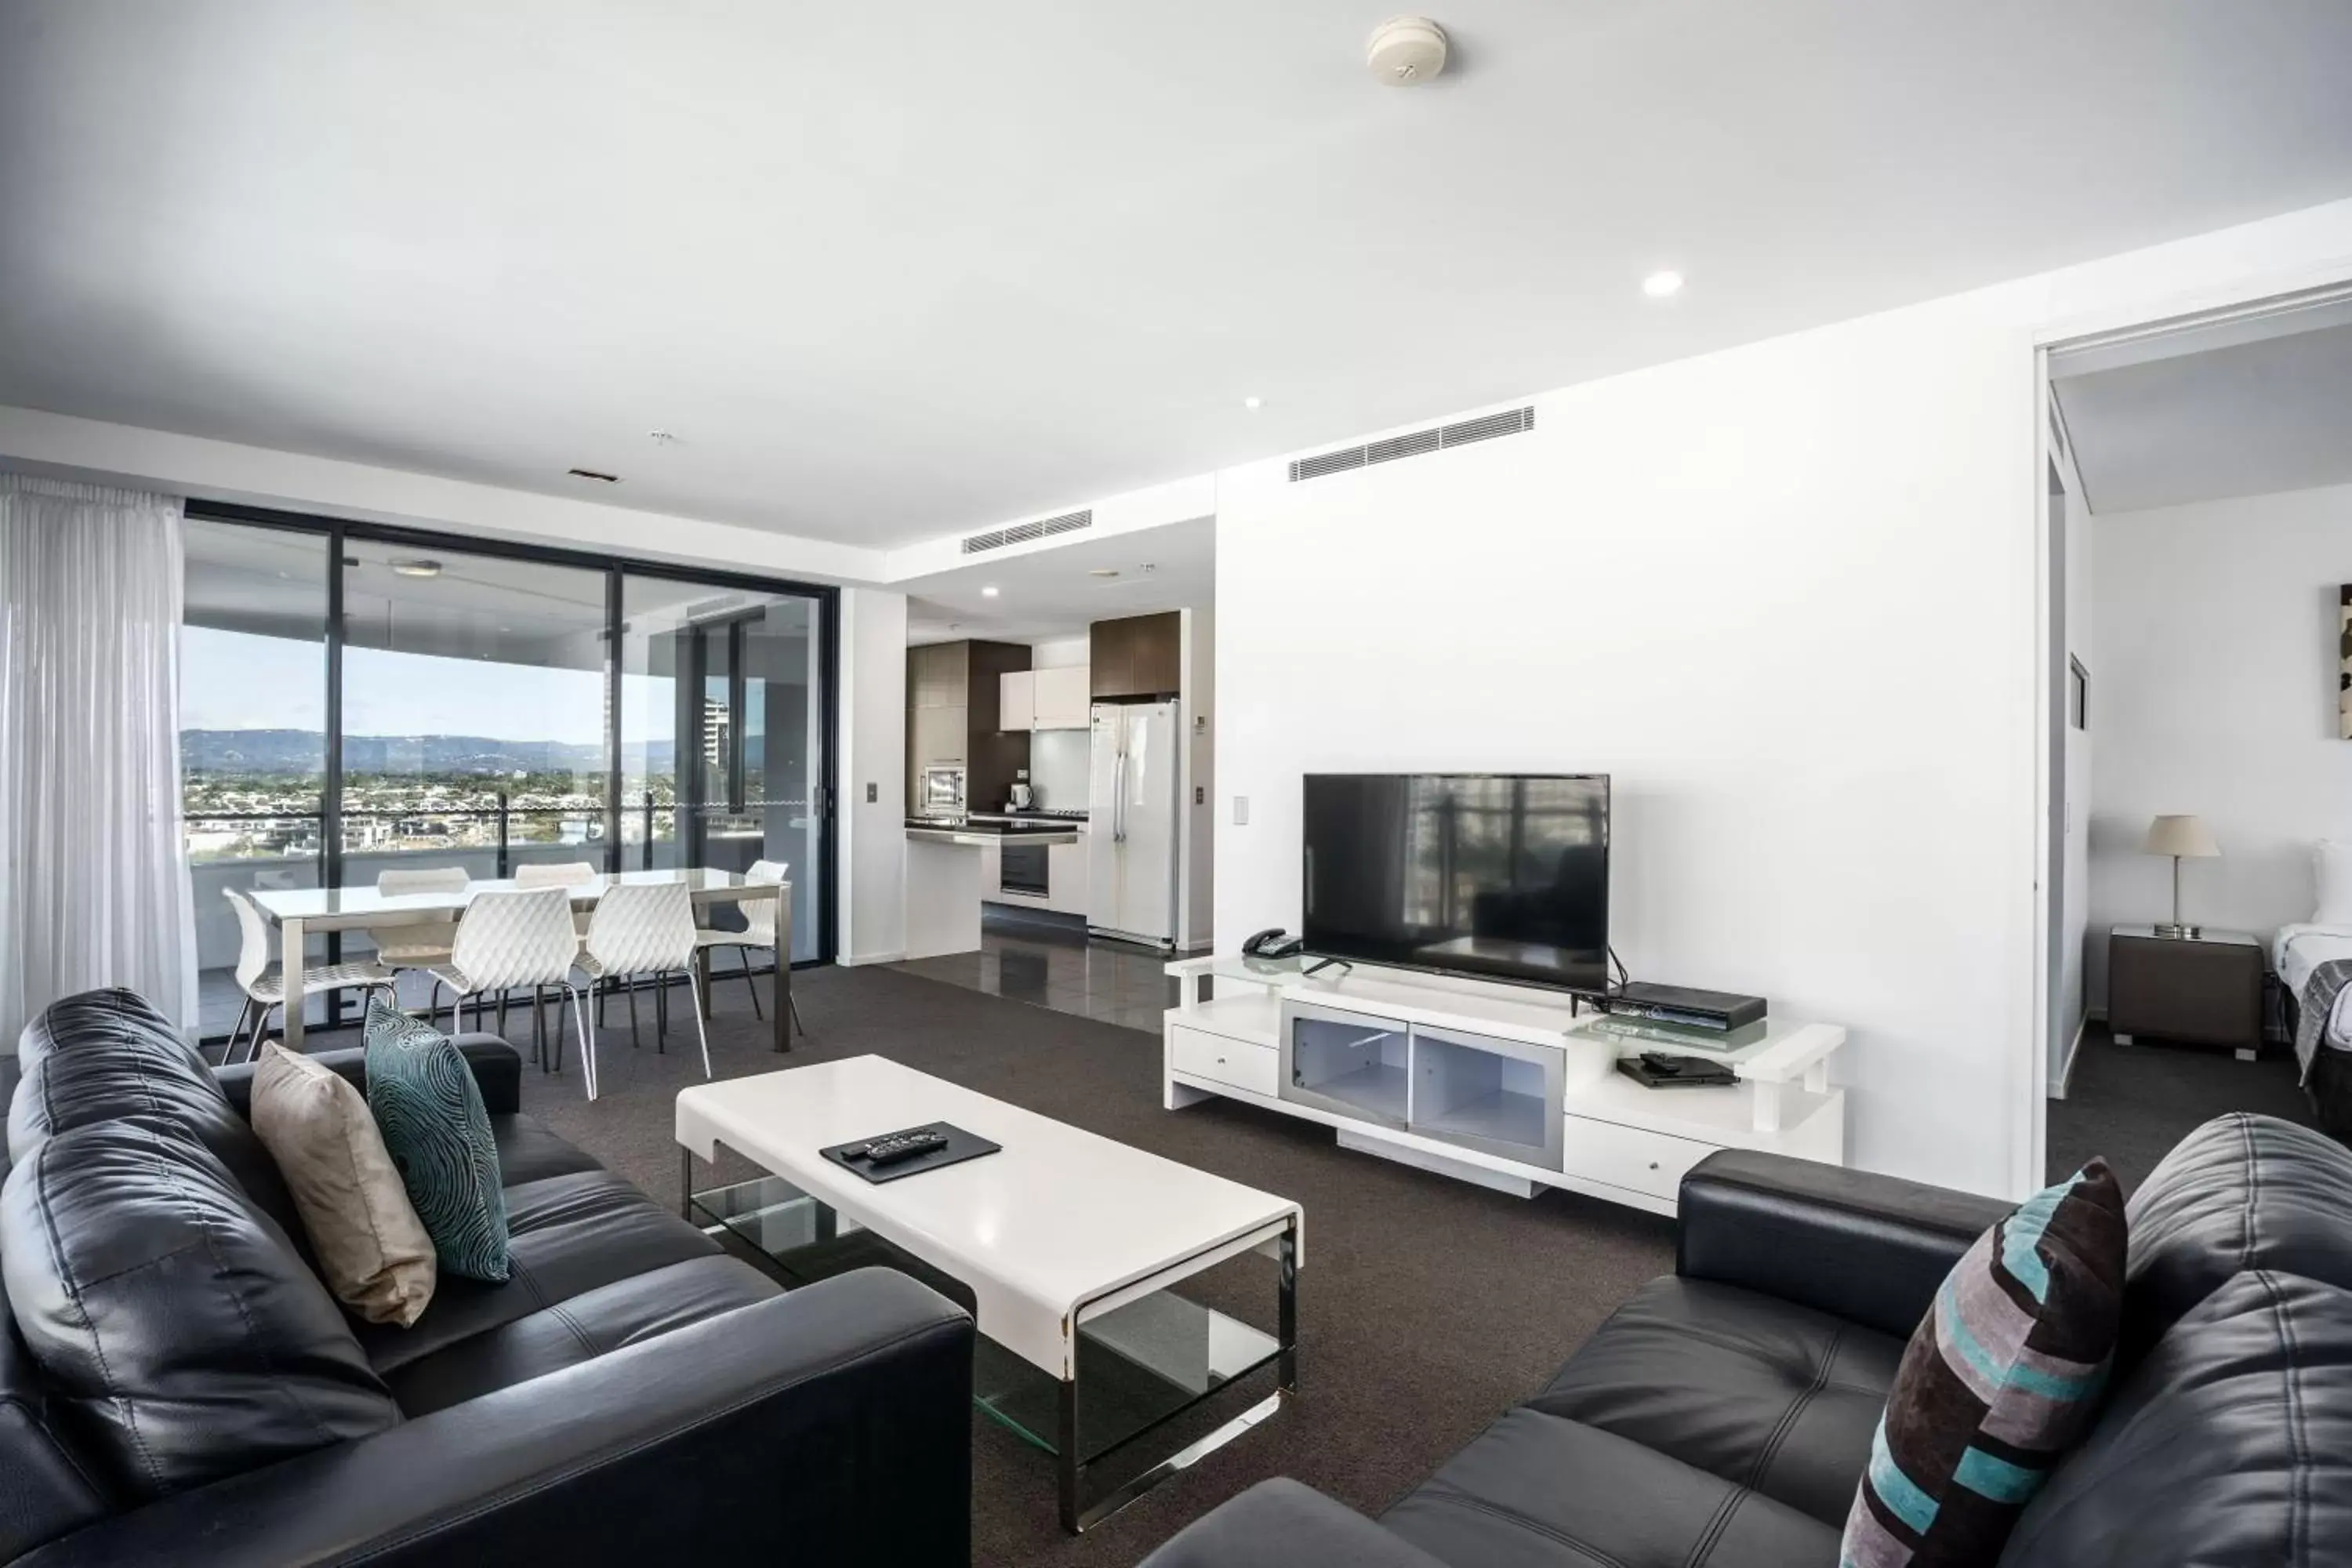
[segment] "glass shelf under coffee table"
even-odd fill
[[[1276,1413],[1297,1384],[1296,1298],[1301,1220],[1297,1205],[987,1099],[872,1057],[692,1088],[679,1096],[683,1211],[689,1220],[734,1242],[790,1287],[877,1264],[908,1272],[971,1311],[976,1321],[975,1404],[1024,1441],[1055,1457],[1064,1527],[1078,1532]],[[996,1154],[877,1186],[797,1152],[931,1120],[949,1120],[1005,1146]],[[850,1132],[813,1109],[845,1096],[796,1095],[787,1105],[755,1086],[835,1070],[919,1088],[924,1114],[886,1094]],[[1208,1404],[1258,1373],[1272,1372],[1274,1389],[1257,1403],[1156,1462],[1138,1441],[1176,1425],[1192,1431],[1216,1418]],[[790,1173],[698,1189],[695,1153],[723,1144]],[[1265,1303],[1252,1258],[1274,1262],[1274,1301]],[[1089,1481],[1107,1474],[1119,1478],[1098,1497]],[[1073,1293],[1053,1281],[1087,1280]]]

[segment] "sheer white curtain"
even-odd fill
[[[54,999],[98,985],[121,985],[140,992],[185,1026],[194,1023],[194,970],[190,886],[181,843],[177,667],[184,587],[182,503],[174,498],[0,473],[0,1053],[13,1052],[23,1025]]]

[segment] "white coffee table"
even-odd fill
[[[1063,1525],[1076,1533],[1272,1415],[1296,1385],[1296,1283],[1303,1255],[1303,1212],[1297,1204],[1145,1152],[871,1055],[690,1087],[677,1097],[683,1212],[735,1232],[791,1275],[886,1259],[893,1248],[962,1285],[974,1303],[978,1332],[1011,1356],[992,1371],[985,1345],[976,1394],[983,1409],[1056,1456]],[[1277,1385],[1262,1402],[1097,1499],[1087,1497],[1087,1469],[1208,1396],[1271,1364]],[[998,1153],[873,1184],[820,1155],[820,1149],[942,1120],[1003,1146]],[[1175,1295],[1170,1287],[1254,1249],[1276,1260],[1278,1332],[1272,1334]],[[756,1162],[775,1179],[697,1194],[693,1159],[713,1160],[722,1143]]]

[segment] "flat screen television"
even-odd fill
[[[1601,994],[1607,986],[1610,790],[1608,775],[1309,773],[1304,778],[1304,946],[1311,955]]]

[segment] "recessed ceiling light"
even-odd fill
[[[994,585],[983,585],[981,592],[983,596],[994,598],[999,595],[1000,589]]]
[[[1089,575],[1097,578],[1106,579],[1116,578],[1120,574],[1118,569],[1103,568],[1090,569]]]
[[[442,568],[439,561],[426,558],[415,558],[391,561],[390,569],[396,574],[415,578],[434,578],[440,574]]]
[[[1263,398],[1256,395],[1249,395],[1243,398],[1243,406],[1248,411],[1256,411],[1263,407]]]
[[[1643,292],[1651,299],[1664,299],[1672,297],[1682,289],[1685,280],[1681,273],[1671,270],[1661,270],[1646,276],[1642,282]]]

